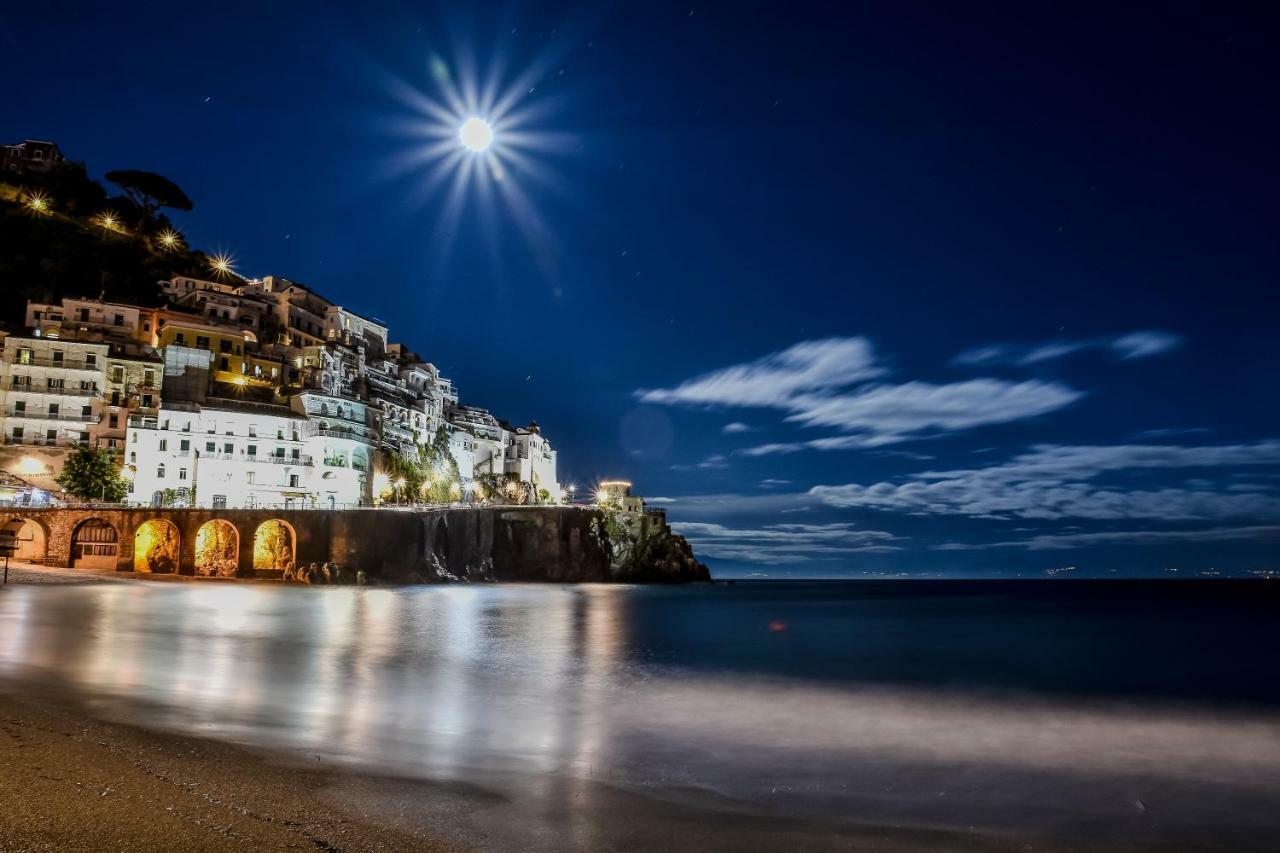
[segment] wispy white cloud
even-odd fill
[[[1140,438],[1163,438],[1174,437],[1184,435],[1207,434],[1213,432],[1212,428],[1204,427],[1190,427],[1186,428],[1164,428],[1144,430],[1136,435]]]
[[[1043,445],[1003,463],[981,468],[920,472],[895,483],[829,485],[815,486],[809,493],[830,506],[876,508],[920,515],[953,514],[990,518],[1095,519],[1145,518],[1184,521],[1268,516],[1280,516],[1280,497],[1258,490],[1239,492],[1216,488],[1211,480],[1150,487],[1098,483],[1105,475],[1168,469],[1205,468],[1280,465],[1280,441],[1265,441],[1252,444],[1190,447],[1163,445],[1069,446]]]
[[[670,469],[679,471],[692,470],[723,469],[729,466],[728,457],[722,454],[713,454],[698,462],[691,464],[673,464]]]
[[[860,336],[805,341],[752,362],[733,366],[703,374],[670,389],[642,389],[636,393],[640,400],[650,403],[734,406],[785,407],[787,402],[799,394],[829,391],[883,375],[885,371],[876,361],[870,341]]]
[[[787,479],[771,478],[766,478],[760,481],[760,486],[763,488],[778,488],[789,484],[793,481]]]
[[[722,433],[727,434],[740,434],[754,431],[754,428],[747,424],[742,422],[735,421],[725,424],[722,429]]]
[[[772,442],[738,451],[750,457],[807,450],[837,450],[879,447],[937,434],[1036,417],[1069,406],[1084,394],[1060,383],[982,378],[944,385],[916,381],[895,384],[872,382],[886,372],[877,361],[870,343],[865,338],[834,338],[800,343],[756,361],[713,371],[668,389],[638,390],[637,397],[648,403],[774,408],[786,412],[786,421],[808,427],[828,427],[842,433],[803,441]]]
[[[1280,525],[1257,525],[1250,526],[1184,530],[1138,530],[1051,534],[1042,534],[1025,539],[982,543],[966,543],[950,542],[934,546],[933,550],[949,551],[982,550],[996,548],[1022,548],[1033,551],[1054,550],[1065,550],[1103,545],[1145,545],[1177,543],[1265,540],[1280,540]]]
[[[1181,344],[1181,336],[1162,331],[1138,331],[1114,339],[1109,342],[1111,349],[1117,353],[1122,360],[1148,357],[1164,353],[1172,350]]]
[[[836,558],[852,553],[890,553],[902,549],[893,542],[899,538],[885,531],[858,529],[851,523],[809,524],[788,523],[768,525],[758,528],[732,528],[718,523],[676,522],[671,525],[673,531],[687,538],[698,553],[717,559],[773,564],[790,564],[825,558]]]
[[[1028,365],[1061,358],[1088,349],[1109,351],[1122,361],[1150,357],[1173,350],[1182,343],[1182,337],[1169,332],[1158,330],[1142,330],[1120,335],[1075,340],[1057,339],[1034,344],[987,344],[964,351],[953,358],[953,364],[968,366],[983,366],[999,364],[1017,364]]]

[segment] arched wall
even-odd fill
[[[212,519],[199,526],[195,539],[194,570],[197,576],[234,577],[238,574],[240,545],[240,535],[235,525],[224,519]]]
[[[270,518],[258,525],[254,533],[253,554],[253,570],[265,570],[272,571],[293,568],[297,562],[297,536],[295,528],[281,518]]]
[[[160,573],[174,573],[178,571],[181,551],[181,535],[177,526],[172,522],[163,518],[153,518],[145,521],[137,527],[133,540],[133,570],[137,572]]]
[[[120,537],[118,528],[107,520],[94,516],[81,521],[73,528],[70,539],[70,564],[71,568],[106,569],[113,569],[117,567],[120,549]]]
[[[43,522],[29,518],[15,517],[8,520],[4,526],[5,532],[12,535],[12,543],[15,547],[12,557],[16,560],[32,563],[42,563],[47,562],[49,534]]]

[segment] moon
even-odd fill
[[[494,133],[492,127],[484,120],[473,116],[464,121],[459,128],[458,134],[459,140],[464,147],[473,152],[478,153],[488,149],[494,140]]]

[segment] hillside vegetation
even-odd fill
[[[145,305],[158,305],[161,297],[156,282],[179,273],[207,277],[210,273],[209,257],[192,249],[161,208],[189,210],[194,205],[177,186],[157,175],[134,171],[110,172],[107,177],[121,190],[115,195],[102,184],[89,178],[82,164],[65,163],[46,173],[0,174],[0,319],[11,325],[21,324],[27,300],[55,301],[64,296],[90,296]]]

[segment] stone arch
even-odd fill
[[[202,576],[235,577],[238,570],[239,534],[234,525],[224,519],[214,519],[205,523],[198,529],[195,542],[195,574]]]
[[[152,518],[140,525],[135,533],[133,570],[137,572],[158,573],[173,573],[177,571],[180,551],[180,534],[177,527],[172,522],[162,518]]]
[[[257,526],[254,537],[254,570],[283,570],[292,569],[296,563],[296,553],[297,537],[293,527],[287,522],[281,519],[270,519]]]
[[[69,552],[71,568],[103,568],[116,569],[119,550],[119,533],[111,523],[101,518],[91,517],[80,522],[73,530]]]
[[[13,517],[4,526],[3,532],[6,537],[11,537],[11,542],[15,547],[12,557],[16,560],[33,563],[46,563],[48,552],[48,530],[42,522],[34,519]]]

